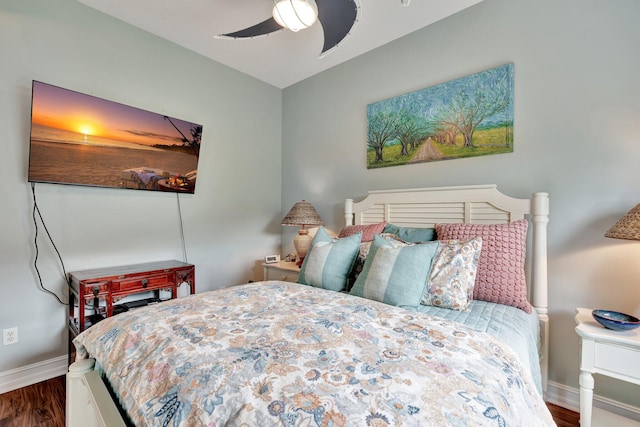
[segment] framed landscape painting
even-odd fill
[[[513,64],[506,64],[501,66],[441,84],[367,105],[367,169],[513,152]]]

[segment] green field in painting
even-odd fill
[[[442,154],[442,158],[436,160],[446,160],[487,155],[508,153],[513,152],[513,127],[501,127],[495,128],[476,130],[473,135],[473,147],[463,147],[463,135],[458,135],[455,140],[455,144],[451,145],[433,142],[433,146]],[[415,154],[420,150],[421,146],[409,151],[408,156],[401,156],[401,144],[395,144],[393,145],[385,146],[383,150],[383,162],[375,163],[375,152],[371,149],[367,150],[367,168],[375,168],[404,165],[411,162]],[[508,132],[508,136],[504,134]]]
[[[512,142],[507,145],[507,141],[512,141],[512,128],[508,128],[510,133],[509,138],[506,138],[507,129],[506,129],[503,127],[483,130],[478,130],[474,133],[473,140],[473,147],[463,147],[463,136],[459,134],[455,141],[455,145],[435,144],[439,151],[447,158],[461,158],[511,152],[513,151]]]
[[[393,166],[404,165],[412,158],[414,154],[420,147],[409,151],[409,156],[401,156],[401,144],[393,144],[395,145],[385,146],[383,150],[383,157],[384,161],[379,163],[375,163],[375,151],[371,149],[367,150],[367,168],[375,168]]]

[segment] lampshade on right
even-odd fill
[[[605,233],[605,237],[633,240],[640,240],[640,204],[636,206],[620,219]]]

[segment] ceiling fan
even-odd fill
[[[272,17],[250,27],[234,32],[219,35],[218,38],[243,39],[266,35],[286,28],[296,32],[312,25],[318,20],[322,26],[324,34],[324,44],[320,57],[324,56],[332,49],[338,46],[350,33],[358,19],[360,11],[359,0],[274,0]]]

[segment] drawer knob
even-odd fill
[[[148,285],[148,279],[143,279],[141,283],[143,288],[146,288]]]

